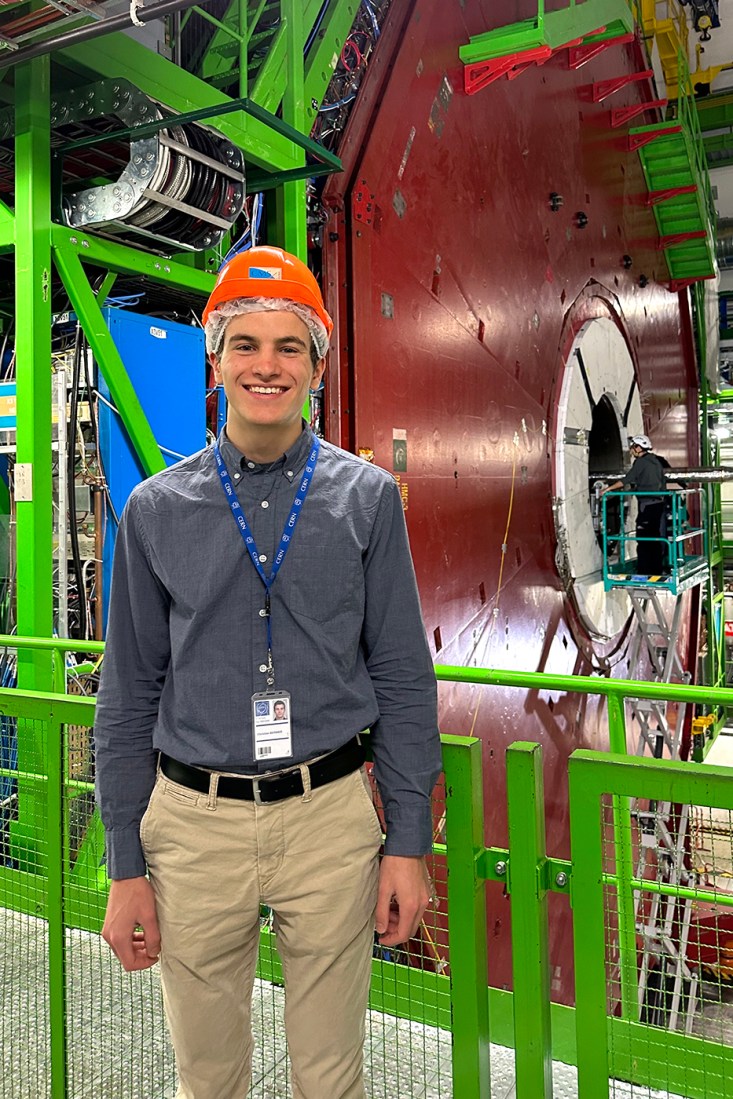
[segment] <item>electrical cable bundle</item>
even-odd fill
[[[362,0],[359,12],[341,50],[340,57],[312,131],[311,136],[330,150],[335,150],[345,127],[362,79],[381,31],[381,27],[391,0]],[[323,16],[326,4],[319,17]]]
[[[241,151],[219,133],[198,123],[178,123],[175,117],[167,119],[158,105],[126,82],[116,81],[112,87],[104,81],[85,93],[83,104],[74,99],[55,108],[63,130],[76,123],[79,112],[83,112],[83,124],[89,136],[99,133],[99,144],[83,148],[90,158],[106,158],[104,174],[109,181],[96,186],[67,191],[63,200],[63,218],[73,228],[97,226],[106,234],[117,236],[133,234],[167,247],[155,250],[200,250],[214,247],[228,234],[243,208],[245,199],[244,161]],[[166,121],[154,133],[136,139],[133,132],[128,143],[119,136],[119,123],[133,126]],[[79,157],[72,141],[64,156],[75,162]]]

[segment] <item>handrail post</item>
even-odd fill
[[[490,1099],[490,1076],[487,968],[487,937],[485,883],[478,873],[477,860],[483,849],[483,780],[481,762],[481,741],[473,738],[451,738],[443,737],[443,757],[445,780],[448,900],[453,1050],[452,1068],[453,1094],[461,1099]]]
[[[46,723],[48,774],[46,807],[47,843],[47,904],[49,1013],[51,1098],[66,1099],[67,1095],[66,989],[65,972],[64,887],[64,838],[63,767],[64,745],[63,727],[60,721],[52,718]]]
[[[553,1099],[550,1008],[550,980],[547,889],[541,878],[540,870],[546,858],[545,813],[541,746],[517,741],[506,751],[509,840],[509,885],[511,901],[511,928],[513,971],[516,1099]]]
[[[623,1018],[637,1021],[639,1017],[638,1006],[638,987],[637,954],[634,901],[630,883],[634,875],[633,858],[633,842],[630,811],[631,802],[628,797],[614,795],[612,799],[613,809],[614,847],[616,852],[617,864],[615,868],[617,885],[619,963],[621,994],[621,1013]],[[608,707],[610,751],[617,754],[628,754],[623,696],[614,693],[608,696]]]
[[[577,975],[575,1020],[577,1043],[578,1091],[584,1099],[609,1099],[609,1070],[606,973],[605,968],[605,913],[602,875],[603,857],[603,841],[600,819],[600,805],[598,797],[584,787],[582,766],[577,766],[576,753],[568,760],[571,855],[576,886],[572,896],[575,971]]]

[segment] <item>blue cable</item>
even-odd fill
[[[304,46],[304,56],[307,55],[316,36],[319,30],[329,4],[329,0],[324,0],[319,14],[308,38]]]
[[[319,113],[323,113],[329,111],[338,109],[352,102],[356,97],[357,93],[354,92],[349,95],[335,102],[323,105],[320,109]]]
[[[252,247],[251,234],[251,226],[244,233],[232,246],[223,259],[219,270],[236,255]],[[261,191],[258,195],[257,213],[254,228],[255,240],[258,235],[263,212],[263,194]]]
[[[378,39],[380,35],[380,30],[376,14],[371,5],[370,0],[361,0],[370,18],[375,38]]]

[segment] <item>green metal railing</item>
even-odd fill
[[[634,906],[655,892],[730,907],[732,897],[714,881],[671,885],[637,875],[639,836],[631,799],[715,807],[729,814],[733,809],[731,771],[699,765],[632,759],[626,755],[625,700],[642,698],[693,702],[706,707],[731,705],[733,692],[724,689],[497,670],[438,667],[440,681],[606,696],[611,754],[579,752],[570,759],[571,861],[546,855],[541,747],[515,743],[507,753],[509,848],[485,846],[481,742],[471,737],[443,737],[444,784],[437,793],[436,814],[445,820],[445,837],[434,848],[433,871],[447,909],[448,966],[415,965],[415,958],[374,957],[371,1008],[421,1025],[399,1044],[400,1057],[410,1057],[410,1044],[429,1027],[452,1031],[452,1093],[457,1099],[490,1099],[490,1039],[516,1048],[516,1099],[550,1099],[552,1056],[578,1065],[581,1099],[608,1094],[608,1077],[617,1076],[691,1097],[732,1095],[731,1052],[724,1041],[686,1035],[641,1021],[636,998],[638,959]],[[91,699],[2,689],[0,693],[0,720],[17,722],[18,741],[27,740],[25,772],[18,772],[18,819],[3,818],[0,902],[8,928],[20,927],[19,944],[42,922],[47,992],[7,998],[0,1026],[7,1063],[0,1096],[138,1099],[168,1094],[138,1080],[150,1046],[136,1043],[134,1025],[161,1030],[155,970],[127,977],[118,973],[98,937],[106,896],[103,869],[83,861],[83,831],[96,828],[87,783],[71,776],[68,763],[73,731],[92,726],[94,705]],[[551,1004],[547,901],[552,891],[570,898],[573,908],[578,1009]],[[512,905],[514,992],[487,989],[486,882],[500,883]],[[282,982],[269,928],[263,926],[259,975],[266,986]],[[25,1004],[35,1041],[21,1056],[8,1028]],[[4,643],[75,652],[80,643],[4,638]],[[171,1081],[170,1052],[148,1070]],[[608,956],[618,951],[617,974],[609,985]],[[445,912],[431,927],[435,938],[446,931]],[[16,953],[12,946],[3,952],[3,966],[10,966]],[[13,1075],[16,1054],[23,1087]],[[716,1091],[704,1091],[704,1080],[715,1082]],[[452,1094],[446,1083],[439,1096]]]
[[[545,46],[552,50],[561,48],[569,43],[584,39],[588,42],[601,42],[633,30],[634,18],[628,0],[570,0],[561,8],[555,5],[547,12],[545,0],[538,0],[536,16],[472,37],[470,43],[460,48],[459,55],[462,63],[474,63],[515,53],[519,53]]]

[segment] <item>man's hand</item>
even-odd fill
[[[375,923],[380,943],[386,946],[393,946],[407,941],[415,934],[424,911],[431,898],[432,888],[424,857],[393,856],[385,855],[381,861]]]
[[[111,883],[102,935],[126,971],[144,970],[152,966],[158,961],[161,944],[153,890],[146,876],[136,878],[116,880]]]

